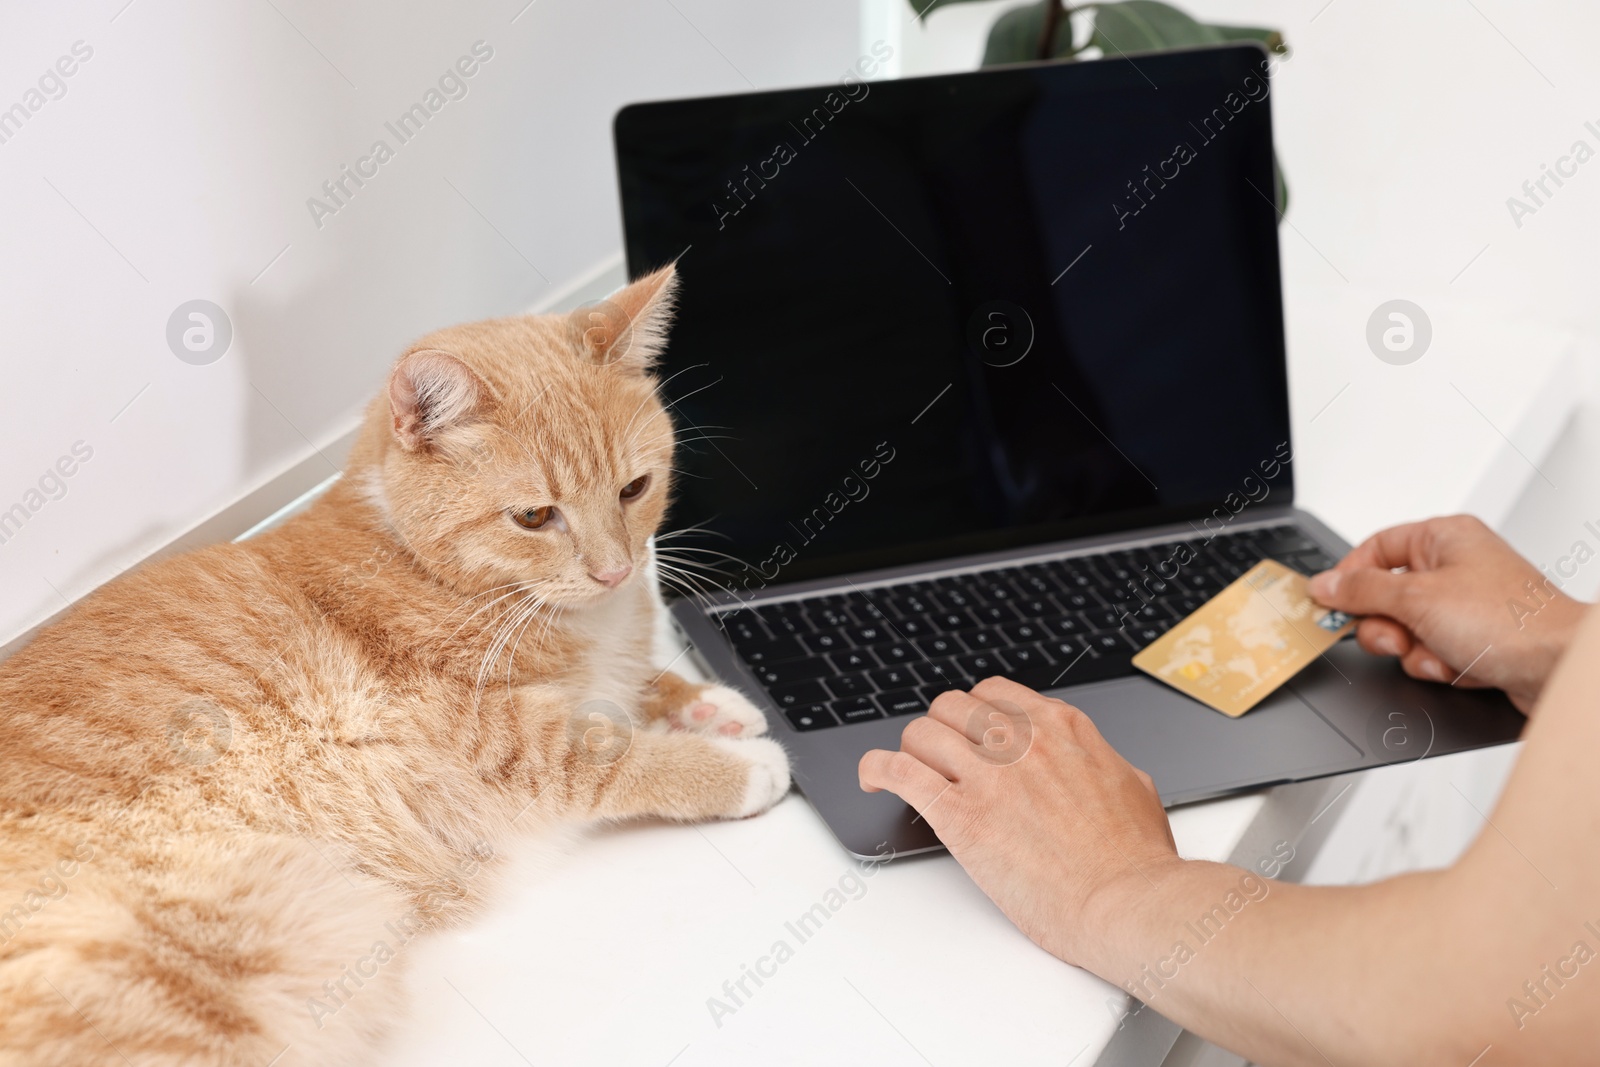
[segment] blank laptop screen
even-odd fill
[[[677,260],[682,302],[660,369],[683,443],[669,527],[702,525],[722,537],[704,541],[775,582],[925,560],[1238,509],[1243,500],[1290,503],[1289,440],[1270,114],[1264,53],[1248,46],[1071,64],[1048,64],[889,82],[846,80],[821,88],[633,105],[614,124],[629,269],[634,275]]]

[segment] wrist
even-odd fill
[[[1508,695],[1521,710],[1528,714],[1554,669],[1569,648],[1589,606],[1559,592],[1527,625],[1527,637],[1532,645],[1527,657],[1531,669],[1524,683],[1514,690],[1508,688]]]
[[[1075,931],[1066,960],[1121,986],[1139,967],[1135,958],[1146,939],[1146,928],[1168,911],[1163,902],[1173,892],[1172,888],[1195,863],[1181,859],[1175,854],[1166,854],[1140,860],[1134,868],[1132,861],[1121,863],[1122,870],[1102,881],[1082,897],[1065,929]]]

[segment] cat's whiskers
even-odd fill
[[[676,427],[669,427],[640,442],[638,441],[630,442],[628,447],[635,450],[640,450],[647,448],[664,439],[675,439],[677,443],[682,443],[681,431]],[[705,431],[712,430],[729,430],[733,427],[719,424],[690,424],[685,428],[705,437]],[[733,440],[738,439],[730,435],[714,435],[721,439]]]
[[[512,674],[521,640],[530,624],[537,618],[539,609],[545,606],[545,601],[542,597],[539,602],[531,606],[530,610],[525,613],[523,619],[515,629],[515,636],[511,643],[506,668],[506,682],[508,695],[513,686]],[[546,627],[557,611],[546,612]],[[543,643],[541,635],[539,643]]]
[[[688,570],[690,566],[703,567],[704,565],[657,552],[656,557],[657,571],[662,577],[681,590],[686,587],[690,596],[703,596],[707,591],[696,584],[702,582],[710,584],[715,589],[737,598],[739,593],[706,574]]]
[[[535,579],[510,584],[511,591],[500,596],[473,611],[452,633],[447,641],[452,640],[478,615],[493,608],[497,604],[537,586],[542,584],[542,580]],[[506,587],[500,586],[472,598],[463,603],[457,610],[466,606],[479,597]]]
[[[678,376],[702,366],[709,366],[709,364],[694,364],[679,370],[657,384],[651,394],[641,401],[632,414],[624,428],[623,433],[627,434],[634,429],[634,424],[651,399],[655,399],[659,402],[663,389]]]
[[[532,617],[544,604],[546,598],[540,595],[537,590],[530,590],[522,594],[522,598],[497,624],[492,640],[479,669],[476,690],[480,698],[487,679],[503,653],[515,629],[524,619]],[[508,675],[512,667],[508,663]]]
[[[748,568],[748,563],[740,558],[718,550],[701,547],[676,544],[671,544],[666,551],[673,554],[684,553],[692,553],[709,556],[725,560]],[[678,562],[694,563],[694,560],[684,560],[680,558]]]

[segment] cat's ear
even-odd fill
[[[585,359],[639,373],[649,370],[661,352],[671,323],[677,286],[675,266],[668,265],[629,284],[602,302],[575,310],[570,317],[580,336],[580,343]]]
[[[440,434],[477,416],[489,395],[486,384],[456,356],[437,349],[426,349],[409,353],[397,362],[389,378],[388,393],[394,435],[407,452],[426,449],[436,442]]]

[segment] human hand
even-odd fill
[[[1045,949],[1068,963],[1093,966],[1100,947],[1091,940],[1106,926],[1093,918],[1096,909],[1117,898],[1115,888],[1134,880],[1150,881],[1178,860],[1168,821],[1150,777],[1121,758],[1080,710],[996,676],[982,681],[969,692],[951,691],[937,696],[926,715],[906,724],[900,751],[869,750],[858,768],[862,789],[891,791],[917,810],[974,880],[1017,927]]]
[[[1553,666],[1565,650],[1582,615],[1583,605],[1555,589],[1553,584],[1480,521],[1470,516],[1451,516],[1385,529],[1358,546],[1333,568],[1310,579],[1309,592],[1320,604],[1364,617],[1356,630],[1360,646],[1374,655],[1398,656],[1405,672],[1419,679],[1501,688],[1523,712],[1530,712]]]

